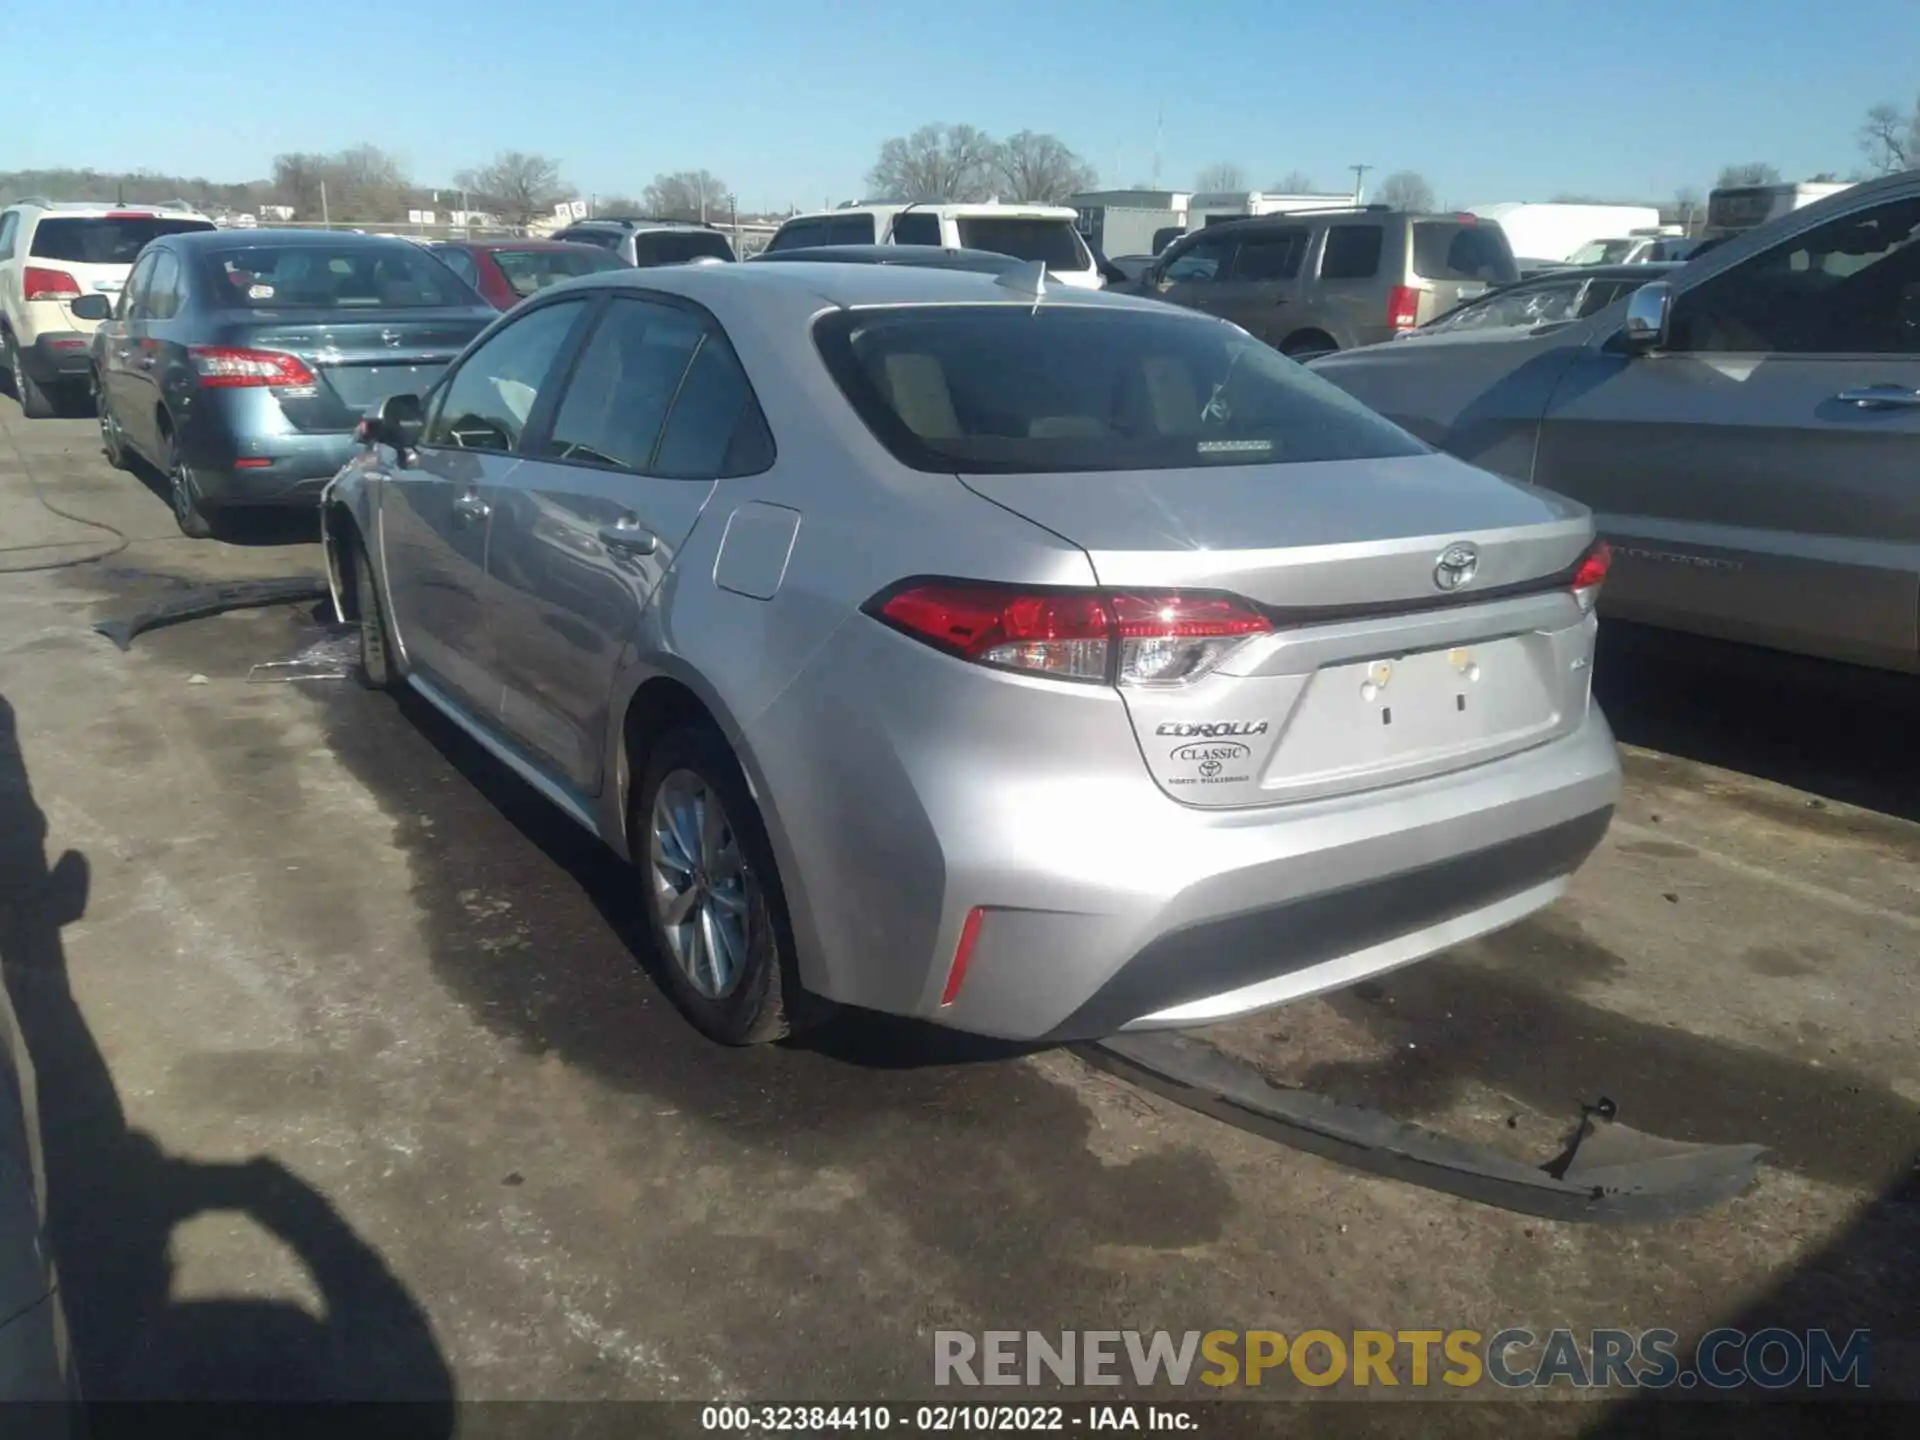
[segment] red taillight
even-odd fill
[[[1570,587],[1582,611],[1591,612],[1610,569],[1612,552],[1608,543],[1601,539],[1595,543],[1583,557],[1576,568]]]
[[[194,346],[188,351],[202,386],[213,388],[266,387],[280,389],[314,389],[317,383],[311,371],[298,357],[280,352],[230,347]]]
[[[967,915],[952,958],[940,1001],[942,1008],[954,1003],[964,982],[971,957],[977,943],[984,917],[984,908],[975,906]]]
[[[1083,590],[1040,591],[989,583],[941,580],[910,585],[879,598],[868,610],[906,634],[971,661],[1061,679],[1129,685],[1179,685],[1201,678],[1247,638],[1272,629],[1265,615],[1231,596],[1203,593],[1102,592]]]
[[[1410,286],[1394,286],[1390,293],[1387,314],[1387,322],[1392,330],[1398,331],[1415,328],[1419,322],[1420,291]]]
[[[81,293],[80,287],[72,275],[67,272],[52,268],[29,265],[23,269],[22,282],[25,301],[52,300],[78,297]]]

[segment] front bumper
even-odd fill
[[[1512,923],[1553,900],[1604,833],[1622,782],[1612,735],[1596,706],[1570,735],[1488,763],[1374,791],[1282,805],[1208,810],[1178,804],[1152,784],[1116,691],[1001,678],[983,698],[979,673],[875,627],[850,627],[746,734],[781,866],[805,983],[839,1001],[1012,1039],[1085,1040],[1128,1028],[1205,1024],[1359,981]],[[951,1004],[941,1004],[956,946],[974,908],[983,911],[963,983]],[[888,680],[848,700],[847,677],[878,674]]]

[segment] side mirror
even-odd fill
[[[77,318],[96,322],[111,319],[114,304],[103,294],[84,294],[71,301],[69,307],[73,315]]]
[[[1653,281],[1635,290],[1629,297],[1621,340],[1631,353],[1644,353],[1664,346],[1668,343],[1674,293],[1671,285],[1664,281]]]
[[[374,411],[361,420],[356,428],[356,439],[362,444],[386,444],[403,455],[418,444],[424,427],[424,411],[421,399],[414,394],[387,396]]]

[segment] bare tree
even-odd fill
[[[396,157],[372,145],[364,144],[334,153],[291,153],[274,157],[271,189],[275,202],[292,207],[300,219],[394,221],[404,216],[412,187],[404,165]]]
[[[885,140],[867,178],[873,198],[894,201],[972,201],[986,198],[993,182],[998,148],[986,133],[971,125],[937,123],[922,126],[907,136]]]
[[[1271,191],[1281,194],[1311,194],[1316,192],[1312,178],[1297,169],[1286,173],[1269,187]]]
[[[1003,198],[1014,201],[1056,204],[1079,192],[1094,189],[1098,184],[1098,172],[1053,134],[1021,131],[999,145],[996,155],[996,169],[1003,188]]]
[[[1888,174],[1920,166],[1920,100],[1916,100],[1912,111],[1904,113],[1895,104],[1883,103],[1870,107],[1858,133],[1858,142],[1876,173]]]
[[[1715,188],[1725,188],[1776,184],[1780,182],[1780,172],[1772,165],[1759,162],[1749,162],[1741,164],[1730,164],[1722,168],[1715,183]]]
[[[1195,191],[1202,193],[1213,193],[1243,191],[1248,189],[1247,172],[1240,166],[1231,162],[1220,162],[1201,169],[1195,180]]]
[[[1704,202],[1699,190],[1692,186],[1682,186],[1675,191],[1668,209],[1674,218],[1670,223],[1677,223],[1691,231],[1696,223],[1703,218],[1705,209]]]
[[[1374,198],[1376,203],[1384,204],[1397,211],[1413,212],[1430,211],[1435,207],[1435,194],[1428,182],[1418,172],[1403,170],[1388,175],[1377,188]]]
[[[666,218],[703,221],[726,208],[725,200],[728,190],[726,183],[708,171],[702,169],[658,174],[645,189],[642,197],[647,213]]]
[[[554,205],[568,196],[559,161],[541,155],[510,150],[498,153],[490,164],[458,174],[454,182],[467,192],[473,208],[491,211],[507,224],[525,228],[535,219],[552,214]]]
[[[617,193],[595,197],[592,203],[594,212],[601,215],[639,215],[645,212],[645,208],[640,201],[623,194]]]

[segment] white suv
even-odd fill
[[[73,316],[71,304],[85,293],[118,295],[141,248],[158,235],[216,228],[211,220],[181,205],[128,205],[86,202],[58,203],[30,197],[0,209],[0,367],[9,373],[16,398],[29,419],[54,415],[63,400],[83,400],[90,385],[90,338],[98,323]]]
[[[793,217],[783,223],[767,245],[768,252],[828,246],[891,244],[936,246],[996,252],[1024,261],[1045,263],[1050,274],[1069,286],[1098,290],[1105,284],[1098,263],[1076,228],[1079,213],[1070,207],[995,203],[915,203],[861,205]]]

